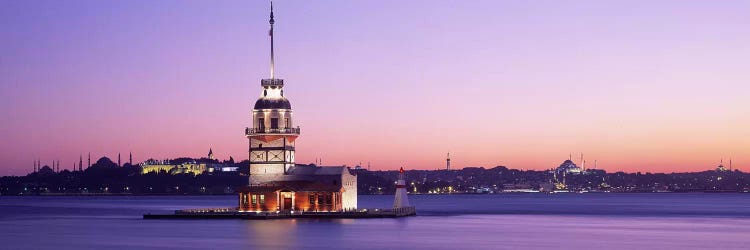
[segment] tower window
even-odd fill
[[[285,128],[289,128],[290,127],[289,118],[284,118]]]
[[[262,130],[265,130],[265,123],[264,118],[258,118],[258,128]]]
[[[263,94],[264,97],[267,96],[267,90],[265,90],[264,89]]]
[[[278,127],[279,123],[278,125],[279,119],[277,118],[271,118],[271,129],[276,129],[280,128]]]

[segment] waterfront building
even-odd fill
[[[244,211],[336,211],[357,209],[357,177],[346,167],[325,167],[313,165],[295,165],[295,142],[300,134],[300,128],[294,126],[290,101],[283,95],[284,79],[275,78],[273,52],[273,26],[275,22],[271,6],[269,34],[271,42],[270,78],[261,80],[262,93],[255,103],[252,112],[252,127],[244,129],[249,142],[249,185],[239,189],[239,210]]]

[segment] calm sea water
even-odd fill
[[[242,220],[142,220],[143,213],[169,213],[175,209],[231,206],[235,204],[235,196],[65,197],[0,197],[0,249],[260,249],[339,248],[362,249],[632,249],[750,249],[750,194],[512,194],[490,195],[410,195],[411,202],[417,206],[419,216],[393,219],[283,220],[252,221]],[[392,196],[359,196],[360,207],[390,207]]]

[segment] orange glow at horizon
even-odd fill
[[[643,3],[648,8],[634,8],[632,3],[582,0],[573,2],[481,1],[470,4],[423,1],[364,2],[348,1],[279,3],[275,8],[275,75],[285,80],[284,95],[294,108],[294,125],[302,130],[296,141],[296,163],[306,164],[322,158],[323,165],[371,165],[373,170],[445,169],[445,153],[451,153],[451,168],[505,166],[509,168],[543,170],[557,167],[572,153],[575,162],[582,152],[590,169],[596,159],[597,167],[612,172],[681,172],[710,170],[732,158],[734,168],[750,172],[750,76],[746,65],[750,54],[749,4],[741,1],[663,1]],[[100,157],[133,154],[134,162],[181,157],[204,157],[211,147],[218,159],[246,160],[249,153],[244,127],[252,127],[252,105],[262,92],[259,81],[269,75],[268,7],[266,2],[159,1],[146,5],[136,1],[13,3],[2,10],[0,84],[0,175],[26,175],[38,159],[45,165],[59,159],[62,169],[69,169],[90,151],[93,163]],[[112,6],[117,6],[118,14],[112,16]]]

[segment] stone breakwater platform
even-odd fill
[[[391,218],[411,216],[416,216],[416,211],[415,207],[400,207],[402,208],[384,209],[362,209],[354,211],[333,211],[329,212],[319,211],[290,211],[268,212],[244,211],[240,211],[236,208],[216,208],[194,209],[177,210],[172,214],[144,214],[143,219],[239,219],[256,220],[279,219],[294,219],[299,218],[322,219],[340,219]]]

